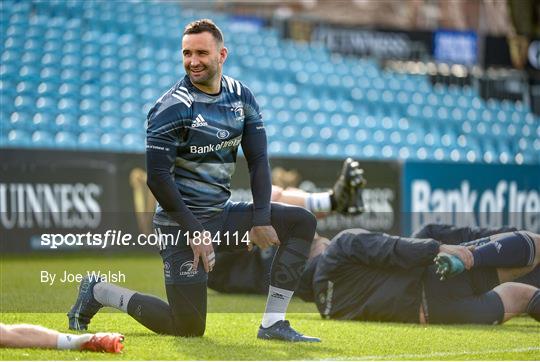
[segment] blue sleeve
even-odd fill
[[[435,257],[439,251],[440,243],[433,239],[417,239],[394,236],[383,233],[373,232],[363,232],[359,233],[353,229],[343,232],[335,238],[330,246],[325,253],[332,256],[334,260],[341,260],[345,259],[357,264],[371,266],[381,268],[390,268],[397,267],[405,269],[413,268],[419,266],[424,266],[432,264]]]
[[[147,184],[157,201],[170,217],[180,225],[182,231],[188,231],[191,233],[204,230],[203,226],[195,217],[185,203],[174,181],[174,169],[178,139],[178,134],[180,126],[178,122],[166,121],[170,114],[164,112],[155,117],[150,114],[147,125],[146,154],[147,180]]]
[[[260,110],[258,105],[253,95],[250,90],[246,87],[244,87],[244,93],[243,91],[244,97],[243,101],[244,109],[244,124],[249,127],[258,125],[262,126],[263,122]]]
[[[271,224],[271,210],[270,206],[271,192],[271,174],[267,151],[267,142],[265,130],[258,106],[253,96],[249,90],[245,87],[244,117],[245,115],[244,127],[241,145],[248,164],[254,208],[253,213],[253,224],[256,226]]]
[[[517,229],[509,227],[503,227],[495,229],[472,227],[460,227],[452,225],[440,224],[427,224],[420,230],[413,234],[413,237],[418,238],[432,238],[445,244],[450,244],[454,245],[475,240],[496,234],[507,232],[516,231]]]

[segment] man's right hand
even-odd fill
[[[467,247],[459,245],[452,245],[442,244],[439,248],[439,252],[444,253],[450,254],[458,257],[463,263],[466,269],[468,270],[472,268],[474,264],[474,258],[471,250]]]
[[[198,270],[199,259],[202,259],[204,268],[207,273],[211,272],[215,264],[215,255],[212,244],[212,240],[211,235],[209,231],[203,231],[201,238],[190,238],[188,242],[192,250],[194,255],[193,264],[193,269],[194,271]]]

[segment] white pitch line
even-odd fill
[[[523,348],[505,349],[494,350],[474,351],[448,352],[438,352],[423,354],[406,354],[384,355],[361,356],[357,357],[353,357],[337,360],[384,360],[407,359],[412,359],[438,357],[456,356],[471,355],[480,355],[500,353],[526,352],[535,351],[540,351],[540,347],[521,347]]]

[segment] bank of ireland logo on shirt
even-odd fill
[[[216,135],[218,138],[223,140],[229,137],[230,134],[229,131],[219,129]]]
[[[206,126],[208,126],[208,124],[202,116],[202,115],[199,114],[192,123],[191,126],[193,128],[201,127]]]

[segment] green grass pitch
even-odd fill
[[[540,324],[527,317],[517,318],[501,326],[427,326],[386,323],[351,322],[322,320],[313,305],[297,300],[293,301],[288,316],[294,327],[303,332],[324,339],[321,344],[294,344],[272,341],[260,341],[255,338],[265,300],[265,296],[225,295],[209,291],[209,310],[205,337],[190,339],[156,335],[138,324],[128,316],[107,308],[103,310],[92,320],[91,331],[118,331],[126,336],[124,353],[118,355],[67,351],[20,349],[0,349],[1,360],[357,360],[361,359],[378,360],[540,360]],[[88,270],[121,270],[126,276],[126,287],[165,297],[160,257],[156,255],[132,256],[91,254],[86,256],[52,254],[40,257],[2,257],[0,266],[1,312],[0,320],[4,323],[32,323],[67,332],[67,319],[65,315],[75,297],[77,283],[47,285],[40,282],[40,271],[84,273]]]

